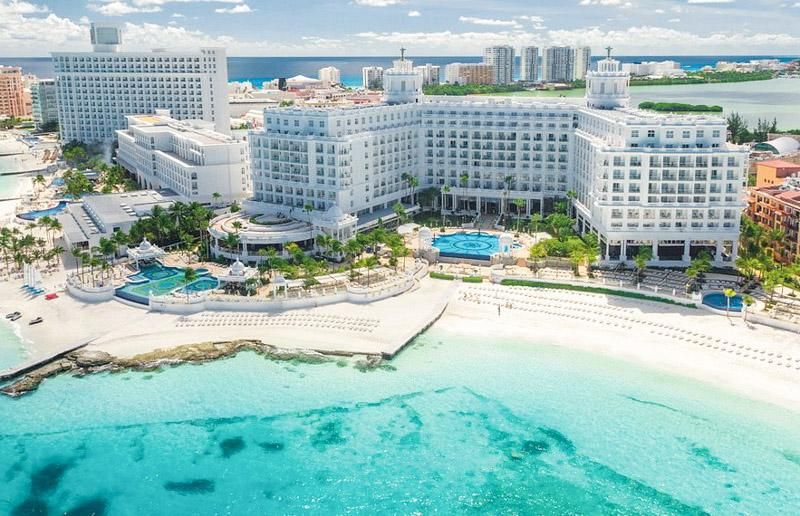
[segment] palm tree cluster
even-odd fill
[[[532,214],[529,227],[532,232],[538,232],[545,228],[554,238],[541,241],[531,247],[529,256],[534,259],[550,257],[568,258],[573,266],[573,270],[577,275],[580,266],[584,264],[587,268],[587,273],[591,276],[591,265],[596,262],[600,253],[599,240],[596,234],[590,233],[582,235],[576,235],[574,229],[576,222],[567,215],[567,205],[565,204],[543,219],[539,213]]]
[[[129,232],[129,240],[134,243],[146,238],[151,242],[162,247],[180,245],[188,251],[193,249],[199,244],[202,249],[207,252],[207,231],[212,212],[196,202],[187,203],[181,202],[175,202],[167,208],[157,205],[152,208],[150,215],[139,220],[132,226]],[[236,246],[238,246],[238,235],[232,234],[236,239]]]
[[[82,282],[87,283],[86,277],[87,271],[92,283],[96,284],[97,280],[106,277],[110,278],[112,274],[114,261],[119,248],[129,243],[128,237],[123,231],[113,232],[110,238],[103,237],[99,239],[98,245],[87,249],[75,247],[71,250],[72,254],[76,261],[78,270],[78,274]],[[99,278],[95,273],[99,268],[100,273]]]
[[[61,230],[61,225],[57,220],[47,217],[43,217],[36,223],[31,223],[24,232],[18,228],[3,227],[0,231],[0,249],[7,274],[17,271],[21,271],[25,264],[32,264],[38,267],[42,264],[54,265],[65,250],[54,243],[54,238],[50,233]],[[32,233],[37,228],[45,228],[46,238],[37,237]]]
[[[776,260],[776,256],[782,256],[781,249],[786,234],[779,228],[765,229],[744,214],[741,221],[740,244],[739,256],[736,261],[736,266],[739,271],[748,281],[760,281],[763,288],[769,295],[769,301],[772,303],[776,289],[783,286],[798,287],[800,272],[800,260],[790,265]]]

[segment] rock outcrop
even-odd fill
[[[95,349],[82,349],[27,373],[23,377],[0,389],[3,394],[14,397],[20,396],[37,389],[40,384],[47,378],[58,374],[71,373],[77,376],[102,372],[130,371],[153,371],[165,366],[171,366],[189,363],[202,363],[233,356],[242,351],[253,351],[271,360],[316,364],[332,362],[337,358],[311,350],[281,348],[257,341],[247,340],[236,340],[185,345],[167,349],[159,349],[130,357],[115,357],[104,351]],[[378,356],[368,356],[355,362],[355,367],[363,371],[375,369],[381,366],[383,360]]]

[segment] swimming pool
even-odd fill
[[[47,216],[52,216],[56,215],[65,209],[67,205],[67,201],[61,201],[55,206],[42,210],[35,210],[28,212],[17,214],[17,217],[24,220],[35,220],[42,217]]]
[[[728,309],[726,296],[720,292],[715,292],[704,295],[702,301],[704,304],[718,310],[725,311]],[[730,299],[730,312],[741,312],[743,308],[743,301],[741,296],[737,294]]]
[[[197,269],[203,271],[202,276],[185,286],[183,269],[165,266],[159,263],[148,265],[142,266],[139,272],[128,277],[128,282],[123,286],[116,289],[116,295],[121,298],[141,304],[149,305],[149,295],[164,295],[172,292],[193,293],[216,289],[219,285],[219,281],[208,273],[207,269]]]
[[[496,234],[460,232],[436,237],[432,245],[440,250],[440,256],[445,257],[449,257],[482,260],[489,260],[492,254],[499,252],[499,238]]]

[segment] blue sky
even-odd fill
[[[534,45],[562,44],[592,46],[597,55],[606,44],[615,47],[615,53],[625,55],[800,54],[800,0],[343,0],[54,0],[0,0],[0,56],[44,56],[55,50],[88,50],[88,21],[114,21],[125,28],[125,47],[134,51],[157,47],[194,48],[203,45],[226,46],[229,55],[256,56],[392,55],[403,44],[415,55],[479,55],[483,47],[491,44]]]

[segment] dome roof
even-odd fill
[[[234,276],[243,276],[247,268],[237,257],[237,260],[230,266],[229,271],[229,275]]]
[[[324,213],[323,218],[325,220],[336,221],[341,219],[345,217],[345,214],[337,204],[334,204]]]
[[[766,142],[759,143],[756,147],[757,150],[767,149],[778,155],[784,155],[791,154],[800,150],[800,141],[787,136],[782,136]]]
[[[141,242],[138,247],[139,251],[148,251],[152,249],[152,244],[148,241],[146,237],[141,241]]]
[[[432,236],[432,231],[429,227],[425,226],[423,226],[423,227],[419,229],[419,236],[422,237],[428,237]]]

